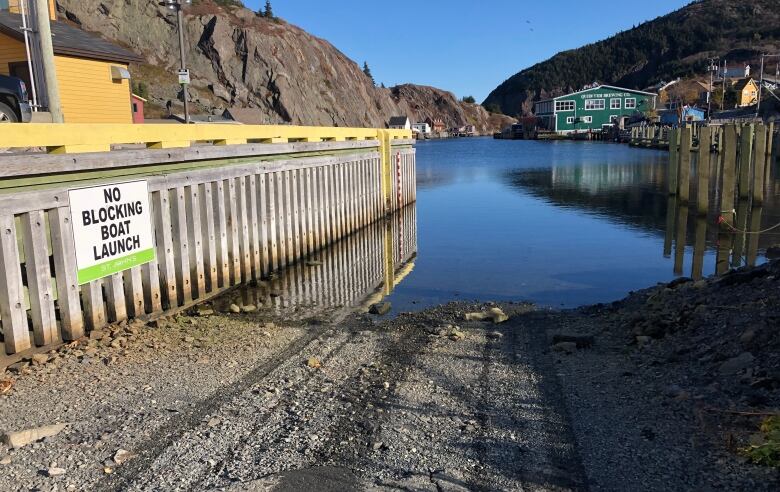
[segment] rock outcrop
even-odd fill
[[[266,19],[242,7],[222,7],[209,0],[202,0],[185,11],[185,30],[188,43],[187,64],[193,77],[189,92],[197,112],[220,114],[228,107],[257,107],[268,124],[292,124],[384,127],[391,115],[407,114],[413,121],[420,116],[438,115],[453,126],[473,124],[486,133],[497,130],[490,125],[502,123],[479,106],[462,104],[451,94],[437,89],[406,86],[391,89],[377,88],[355,63],[329,43],[279,19]],[[179,65],[179,51],[174,14],[153,0],[58,0],[59,15],[86,30],[94,32],[134,50],[147,60],[146,64],[130,67],[135,80],[145,82],[148,88],[151,111],[162,113],[169,100],[176,107],[181,94],[174,74]]]

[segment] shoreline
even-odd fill
[[[466,313],[488,309],[491,303],[455,302],[387,319],[356,312],[335,324],[286,313],[281,318],[262,311],[235,314],[217,304],[155,322],[153,328],[136,323],[111,329],[83,343],[67,345],[22,369],[0,400],[0,419],[6,432],[68,422],[62,433],[14,450],[0,450],[1,488],[139,489],[238,488],[234,490],[346,480],[356,488],[517,488],[579,490],[646,490],[711,488],[769,490],[780,485],[778,470],[752,465],[737,451],[755,437],[761,417],[743,414],[776,412],[780,402],[780,340],[776,337],[780,308],[776,295],[780,274],[780,261],[696,282],[684,279],[638,291],[617,302],[566,310],[538,309],[523,303],[498,303],[511,319],[501,324],[463,320]],[[61,467],[65,474],[48,476]]]

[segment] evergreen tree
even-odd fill
[[[274,16],[272,6],[270,0],[266,0],[265,5],[264,13],[263,16],[270,19],[274,19]]]
[[[373,85],[376,85],[372,74],[367,62],[364,62],[363,71],[366,76],[369,77]]]

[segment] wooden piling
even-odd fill
[[[678,207],[677,216],[675,243],[674,274],[682,276],[683,272],[684,256],[686,243],[688,212],[688,208],[686,204],[682,204]]]
[[[707,221],[705,217],[699,216],[696,220],[694,246],[692,265],[692,272],[691,277],[695,280],[703,279],[703,269],[704,257],[706,249],[706,241]]]
[[[767,128],[763,125],[757,125],[755,129],[754,169],[752,188],[752,196],[754,205],[763,203],[764,195],[767,159],[767,146],[768,142],[767,135]]]
[[[669,160],[668,175],[667,177],[669,194],[676,195],[678,191],[679,153],[680,130],[676,128],[670,130],[669,135],[670,140],[669,143]]]
[[[734,199],[736,184],[737,134],[736,126],[733,124],[725,125],[724,132],[722,174],[722,179],[720,209],[720,213],[729,224],[733,224],[734,217]]]
[[[692,131],[690,127],[682,127],[680,131],[679,164],[678,177],[678,194],[681,204],[688,204],[690,189],[691,161]]]
[[[743,125],[740,136],[738,170],[739,175],[738,188],[738,195],[740,199],[745,199],[750,197],[751,179],[752,168],[751,170],[754,129],[754,124]]]
[[[710,150],[711,132],[711,127],[703,127],[700,131],[699,144],[697,160],[697,213],[700,215],[706,215],[709,207],[710,175],[710,162],[711,154]]]

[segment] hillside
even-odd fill
[[[506,115],[531,114],[533,101],[579,89],[586,84],[596,81],[631,88],[640,89],[660,80],[667,80],[705,72],[708,57],[715,56],[725,57],[733,69],[745,62],[755,62],[761,52],[777,52],[780,45],[780,0],[756,0],[747,3],[728,0],[699,0],[681,9],[596,43],[561,53],[516,74],[497,87],[485,100],[484,105],[497,104]]]
[[[405,113],[414,120],[417,115],[429,115],[439,111],[452,126],[472,123],[466,116],[483,123],[481,131],[488,133],[497,129],[489,126],[489,114],[481,108],[464,107],[452,94],[436,89],[424,88],[430,98],[407,101],[395,90],[376,87],[355,63],[328,42],[280,19],[267,19],[241,7],[220,7],[211,0],[202,0],[185,11],[186,38],[192,47],[186,58],[192,75],[191,98],[198,113],[219,114],[228,107],[251,107],[260,109],[266,123],[341,126],[384,127],[391,116]],[[94,32],[130,48],[147,60],[146,64],[130,67],[134,80],[145,82],[148,88],[151,112],[161,114],[169,100],[177,106],[180,89],[174,75],[179,63],[179,51],[173,15],[156,1],[94,0],[58,0],[59,15],[86,30]],[[446,101],[438,106],[436,101]]]

